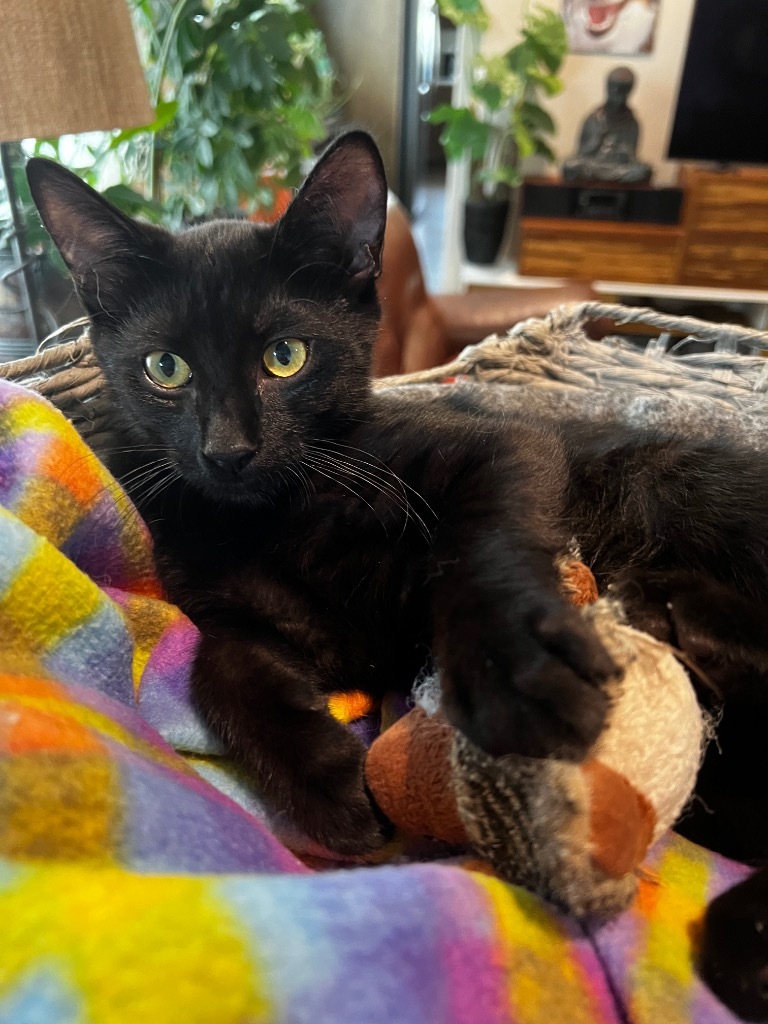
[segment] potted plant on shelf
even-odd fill
[[[567,40],[563,21],[555,11],[541,8],[527,11],[522,24],[520,41],[499,56],[475,56],[471,66],[468,104],[464,106],[441,105],[430,113],[430,122],[444,125],[440,140],[448,160],[470,159],[470,191],[465,208],[465,245],[467,257],[471,262],[492,263],[496,258],[504,233],[511,197],[516,199],[522,180],[521,163],[525,158],[536,155],[551,161],[555,159],[547,140],[555,130],[555,124],[540,102],[542,97],[552,97],[562,90],[562,82],[558,73],[567,50]],[[466,25],[478,35],[489,26],[489,18],[480,0],[438,0],[441,13],[456,25]]]

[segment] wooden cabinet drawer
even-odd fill
[[[669,283],[675,280],[681,236],[681,229],[624,223],[607,223],[524,218],[521,223],[521,235],[518,267],[522,275],[644,282]]]
[[[763,238],[747,234],[739,236],[716,237],[693,234],[686,245],[681,264],[681,283],[688,285],[708,285],[724,287],[750,288],[768,290],[768,228]]]
[[[692,205],[690,227],[697,231],[707,232],[758,233],[768,234],[768,179],[758,180],[743,179],[725,173],[721,175],[702,175],[697,188],[691,198]]]

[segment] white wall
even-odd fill
[[[605,77],[612,68],[621,65],[630,66],[636,75],[636,85],[629,101],[640,123],[641,131],[638,156],[655,167],[654,183],[661,185],[674,183],[677,166],[664,161],[686,48],[694,0],[661,0],[653,53],[638,58],[568,55],[563,66],[564,91],[546,105],[559,127],[553,148],[560,161],[575,151],[581,123],[586,115],[603,101]],[[518,41],[526,0],[484,0],[492,19],[492,27],[483,37],[483,49],[488,52],[503,51]],[[542,0],[543,6],[559,9],[558,0]]]

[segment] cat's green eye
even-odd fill
[[[178,355],[165,351],[156,351],[147,355],[144,359],[145,372],[151,381],[161,387],[169,389],[175,389],[180,388],[187,384],[191,378],[192,372],[189,364]]]
[[[265,351],[262,358],[264,366],[271,375],[283,378],[293,376],[302,368],[306,361],[308,352],[306,343],[298,339],[289,338],[280,340],[271,344]]]

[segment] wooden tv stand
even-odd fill
[[[685,195],[677,224],[640,223],[623,220],[573,217],[522,216],[520,223],[518,266],[520,275],[576,278],[584,280],[605,279],[649,284],[768,290],[768,168],[744,168],[719,172],[688,166],[681,168],[680,183]],[[550,188],[563,189],[563,183],[552,178]]]

